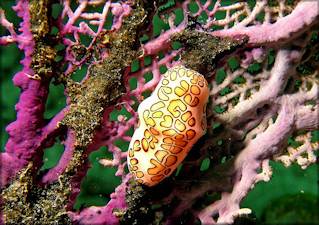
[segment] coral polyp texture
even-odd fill
[[[319,16],[318,3],[310,1],[250,1],[244,2],[220,1],[131,1],[116,2],[99,0],[84,1],[70,1],[18,0],[12,8],[22,22],[15,26],[5,11],[1,9],[1,25],[3,29],[0,44],[4,46],[15,44],[25,55],[21,61],[22,69],[13,76],[13,83],[22,90],[16,107],[17,119],[6,128],[9,138],[1,157],[1,223],[24,224],[172,224],[199,222],[203,224],[233,223],[236,217],[252,213],[250,208],[240,208],[241,202],[259,181],[269,181],[272,175],[271,161],[281,162],[287,167],[294,163],[298,164],[304,169],[316,162],[318,143],[318,87],[319,54],[318,50]],[[180,168],[165,173],[172,174],[155,186],[148,187],[135,181],[127,168],[128,143],[132,140],[132,130],[137,128],[137,107],[156,87],[166,72],[175,66],[184,67],[203,75],[209,84],[206,112],[207,128],[194,145]],[[74,208],[83,181],[91,167],[89,156],[102,148],[109,153],[109,158],[101,159],[99,166],[113,167],[114,174],[120,181],[110,195],[110,200],[103,206],[97,206]],[[46,106],[52,84],[63,86],[67,105],[51,118],[45,118]],[[50,150],[59,139],[64,147],[64,151],[56,166],[42,171],[44,150]],[[181,96],[171,114],[181,113],[185,99]],[[209,159],[208,169],[201,169],[202,162]],[[163,125],[167,108],[153,113],[163,114]],[[82,79],[76,80],[80,70],[86,72]],[[162,93],[164,98],[169,95],[169,90],[163,88]],[[115,120],[112,115],[120,110],[120,114]],[[196,126],[206,122],[196,119]],[[124,148],[117,143],[127,143]],[[215,193],[218,197],[208,197]],[[183,121],[178,127],[182,129]]]

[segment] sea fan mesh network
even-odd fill
[[[237,216],[251,213],[250,209],[240,207],[240,203],[258,181],[268,181],[273,173],[268,161],[282,161],[287,167],[295,162],[305,168],[316,161],[315,151],[319,148],[313,136],[318,128],[318,12],[316,2],[270,1],[263,0],[242,2],[228,1],[171,1],[158,10],[162,2],[133,1],[117,2],[92,0],[75,2],[65,1],[58,3],[18,0],[14,9],[22,20],[18,31],[6,18],[5,12],[1,10],[1,23],[8,31],[8,36],[1,36],[0,43],[4,45],[16,43],[26,56],[21,62],[23,69],[14,76],[14,84],[22,89],[17,107],[17,120],[8,126],[9,140],[2,155],[2,221],[31,223],[36,218],[39,223],[62,222],[118,224],[176,223],[186,221],[191,224],[198,220],[203,224],[232,223]],[[132,180],[126,169],[126,150],[137,122],[137,105],[154,90],[163,73],[173,66],[183,64],[207,68],[206,63],[212,64],[204,73],[211,87],[207,113],[207,132],[194,147],[177,172],[154,188],[143,187]],[[116,168],[115,175],[121,178],[121,183],[110,196],[110,201],[103,207],[94,206],[71,211],[80,191],[82,181],[90,167],[89,154],[104,146],[112,155],[108,158],[99,160],[103,166]],[[57,84],[64,85],[67,102],[67,106],[49,120],[44,118],[45,106],[52,80]],[[202,34],[220,37],[209,54],[208,62],[194,59],[193,65],[186,59],[197,47],[195,39],[187,48],[188,41],[195,36],[207,40]],[[65,149],[57,165],[47,170],[39,171],[43,164],[43,150],[52,146],[57,138],[61,138]],[[83,67],[86,73],[83,79],[76,78]],[[206,197],[214,193],[220,194],[220,199]],[[238,44],[228,47],[229,37]],[[218,43],[223,43],[226,47],[219,49]],[[21,195],[18,201],[14,200],[16,195]],[[204,160],[207,166],[202,170]]]

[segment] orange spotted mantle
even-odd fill
[[[148,186],[153,186],[157,184],[166,177],[170,175],[184,159],[192,147],[203,134],[206,127],[206,104],[209,94],[209,86],[203,75],[200,74],[193,70],[185,68],[184,66],[177,66],[170,69],[166,72],[154,91],[151,96],[143,101],[138,108],[139,122],[131,141],[129,147],[127,160],[129,169],[133,176],[138,182]]]

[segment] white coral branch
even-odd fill
[[[296,137],[295,140],[297,143],[301,143],[301,145],[297,147],[291,146],[290,145],[287,149],[287,154],[279,156],[275,160],[282,162],[283,162],[286,167],[289,167],[295,160],[300,165],[302,169],[306,169],[309,165],[315,162],[316,162],[316,156],[314,155],[314,151],[317,151],[319,147],[318,142],[312,143],[311,140],[312,136],[311,132],[307,132],[306,134],[301,134]],[[305,154],[308,156],[303,156]]]

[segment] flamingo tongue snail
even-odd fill
[[[192,147],[203,134],[206,128],[206,107],[209,94],[209,86],[204,76],[195,71],[181,65],[169,69],[160,81],[152,95],[141,103],[138,109],[139,123],[130,143],[127,159],[129,169],[133,176],[138,182],[148,186],[154,186],[171,174],[184,159]]]

